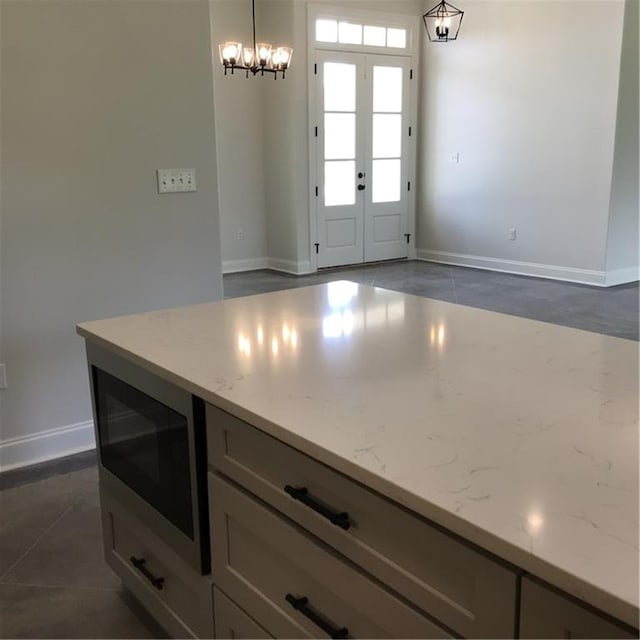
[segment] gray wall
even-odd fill
[[[207,0],[139,1],[1,0],[2,231],[1,236],[2,357],[7,365],[9,388],[2,393],[1,441],[88,421],[91,416],[82,340],[74,334],[78,321],[221,298],[222,293],[209,15]],[[198,184],[197,193],[156,195],[156,168],[196,167]]]
[[[444,45],[427,43],[423,49],[419,202],[417,237],[418,255],[429,258],[442,251],[472,261],[475,256],[508,269],[520,262],[548,267],[548,276],[590,278],[604,284],[607,232],[616,117],[623,11],[623,0],[585,0],[546,2],[461,1],[455,4],[466,11],[458,41]],[[517,228],[517,241],[509,241],[509,228]],[[459,152],[460,164],[451,163],[450,156]]]
[[[638,278],[639,204],[639,48],[639,0],[626,0],[625,7],[617,117],[607,252],[607,271],[632,270]]]
[[[218,44],[230,40],[248,44],[251,40],[251,1],[211,0],[211,27],[214,56],[215,113],[218,159],[222,259],[226,269],[234,270],[264,266],[267,250],[266,230],[267,216],[265,200],[265,161],[263,157],[263,88],[272,78],[246,78],[242,72],[224,75],[224,69],[219,60]],[[256,7],[260,12],[262,2]]]

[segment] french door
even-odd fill
[[[316,111],[318,127],[316,140],[317,194],[317,246],[318,268],[407,257],[408,166],[410,131],[408,119],[409,111],[409,57],[318,51],[316,55]]]

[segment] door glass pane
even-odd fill
[[[355,130],[355,114],[333,113],[325,113],[325,144],[324,155],[325,159],[355,159],[355,152],[356,137]]]
[[[388,28],[387,31],[387,46],[395,48],[406,48],[406,29]]]
[[[364,45],[375,46],[386,46],[386,28],[382,27],[372,26],[364,26]]]
[[[373,158],[396,158],[401,156],[402,136],[402,118],[401,114],[373,114],[373,135],[372,150]]]
[[[355,161],[329,161],[324,163],[325,171],[325,186],[324,190],[325,202],[325,206],[354,205],[356,200],[355,189]]]
[[[391,112],[400,113],[402,110],[402,92],[403,70],[401,67],[378,66],[373,66],[373,111],[378,112]]]
[[[392,160],[373,160],[372,165],[372,203],[391,202],[395,202],[400,200],[401,188],[401,159],[394,159]]]
[[[362,45],[362,25],[345,22],[340,22],[338,28],[338,41],[343,44],[349,44]]]
[[[336,20],[328,20],[318,19],[316,22],[316,40],[322,42],[329,42],[333,43],[337,42],[338,29]]]
[[[339,63],[324,63],[324,111],[355,111],[356,101],[356,66],[353,64]]]

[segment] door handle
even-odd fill
[[[130,556],[130,561],[136,569],[138,569],[151,584],[158,590],[162,590],[164,586],[165,578],[163,577],[156,577],[147,569],[146,564],[146,560],[143,558],[137,558],[134,556]]]
[[[358,190],[361,191],[365,189],[366,188],[364,184],[358,184],[357,187]]]
[[[297,598],[288,592],[285,597],[286,601],[295,609],[325,632],[330,638],[342,640],[348,638],[349,632],[346,627],[336,627],[326,620],[309,606],[309,601],[307,597],[303,597]]]

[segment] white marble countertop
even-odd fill
[[[79,324],[78,333],[153,371],[505,559],[634,626],[638,625],[639,510],[638,473],[638,344],[631,341],[346,282],[336,283]]]

